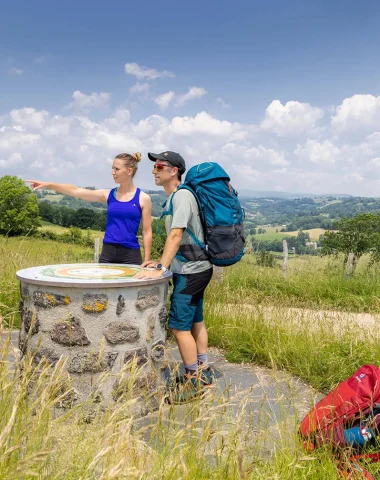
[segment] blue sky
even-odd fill
[[[109,163],[117,153],[135,148],[143,152],[170,149],[181,152],[190,165],[206,160],[220,161],[230,173],[237,188],[319,193],[348,193],[358,195],[378,195],[380,184],[380,45],[380,4],[376,2],[330,1],[292,1],[180,2],[107,2],[71,1],[59,2],[13,0],[2,3],[0,23],[0,173],[103,187],[110,186]],[[148,161],[144,159],[135,181],[145,188],[153,188]]]

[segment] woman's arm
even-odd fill
[[[71,184],[61,184],[49,182],[45,182],[34,180],[26,180],[26,182],[31,184],[32,189],[35,191],[45,188],[53,190],[59,193],[81,199],[86,201],[93,202],[107,202],[108,197],[110,190],[108,189],[91,190],[83,188],[81,188]]]
[[[149,195],[141,191],[140,200],[140,205],[142,209],[142,230],[144,253],[144,262],[148,261],[150,260],[152,241],[152,217],[151,219],[152,204],[151,199]]]

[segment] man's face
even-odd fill
[[[169,162],[161,160],[156,160],[155,164],[154,164],[152,173],[153,173],[155,181],[156,186],[163,186],[169,181],[170,181],[173,176],[173,169],[176,167],[172,167],[169,163]]]

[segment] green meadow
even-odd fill
[[[228,416],[228,394],[215,402],[207,400],[185,406],[179,419],[178,411],[161,403],[157,411],[142,422],[132,417],[133,398],[129,397],[106,411],[98,410],[90,423],[86,423],[86,404],[80,405],[57,416],[53,414],[64,394],[63,386],[69,384],[61,362],[52,370],[42,363],[36,367],[27,356],[21,362],[20,369],[13,370],[6,360],[11,348],[9,342],[2,343],[1,354],[0,478],[9,479],[163,479],[232,479],[336,479],[337,472],[328,450],[306,453],[297,436],[297,419],[268,431],[264,425],[250,424],[244,414],[246,400],[242,399],[237,415]],[[287,280],[283,279],[280,260],[273,268],[257,266],[254,256],[247,255],[240,263],[225,270],[222,283],[213,280],[206,293],[205,310],[211,345],[222,349],[229,361],[269,367],[274,372],[282,370],[296,376],[322,393],[328,391],[364,363],[380,364],[380,342],[377,330],[363,329],[355,314],[366,312],[376,314],[380,312],[380,272],[376,265],[370,265],[367,258],[361,258],[353,278],[344,281],[342,258],[301,256],[289,261]],[[18,325],[19,284],[15,277],[16,270],[32,266],[56,263],[92,262],[93,248],[30,238],[0,238],[0,313],[3,328]],[[276,446],[268,456],[262,453],[264,443],[275,441]],[[376,464],[371,471],[378,474]]]

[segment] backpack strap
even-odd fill
[[[188,245],[184,245],[180,247],[175,256],[178,260],[182,262],[197,261],[208,260],[208,256],[204,253],[206,248],[204,243],[200,241],[197,236],[193,233],[191,229],[187,228],[186,227],[186,231],[189,235],[194,243],[194,246]],[[185,189],[191,192],[196,200],[199,210],[200,208],[198,200],[193,190],[189,187],[183,184],[181,184],[175,189],[173,193],[170,197],[168,206],[162,213],[159,220],[163,218],[168,215],[173,215],[173,198],[175,193],[180,189]],[[161,235],[161,226],[159,221],[157,230],[159,235]],[[167,201],[163,203],[162,208],[166,207]],[[187,258],[183,255],[185,254],[190,258]]]

